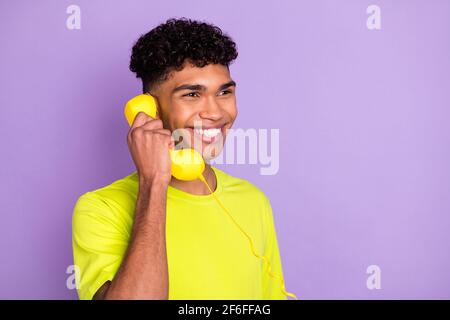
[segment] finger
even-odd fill
[[[170,133],[170,131],[165,129],[160,129],[162,130],[153,130],[152,133],[158,134],[165,138],[170,144],[174,144],[175,142],[174,138],[173,137]]]
[[[153,137],[167,145],[168,145],[169,148],[172,149],[175,147],[175,141],[171,135],[167,135],[166,133],[163,133],[152,131]]]
[[[166,129],[152,129],[154,130],[150,130],[155,133],[159,133],[165,135],[172,136],[172,134],[170,130]]]
[[[135,128],[139,127],[143,125],[147,122],[153,119],[153,118],[149,116],[145,113],[141,111],[142,112],[138,112],[138,113],[134,119],[131,128],[131,130]]]
[[[146,122],[141,126],[139,126],[145,130],[152,130],[163,129],[163,124],[161,120],[159,119],[157,119],[149,118],[152,119]]]

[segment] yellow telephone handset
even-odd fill
[[[169,150],[172,163],[172,174],[176,179],[187,181],[194,180],[198,178],[203,180],[203,172],[205,168],[205,164],[203,158],[199,152],[194,149],[185,149],[175,150],[171,149]],[[153,118],[157,118],[157,103],[155,98],[148,94],[141,94],[129,100],[126,105],[124,110],[125,116],[130,126],[133,124],[134,119],[139,112],[143,112]]]

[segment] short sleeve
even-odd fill
[[[80,197],[75,205],[72,220],[72,238],[74,261],[75,265],[79,268],[79,273],[77,279],[79,299],[88,300],[92,299],[99,288],[107,281],[113,279],[119,267],[128,244],[128,236],[119,225],[120,220],[116,218],[113,211],[101,197],[91,192],[88,192]]]
[[[280,280],[281,278],[284,284],[284,278],[281,260],[273,217],[271,205],[267,197],[264,195],[264,200],[265,208],[264,212],[265,214],[264,221],[266,233],[266,241],[264,253],[265,257],[270,261],[272,273],[276,275],[276,278],[272,277],[268,274],[268,267],[267,262],[263,264],[262,280],[263,298],[261,299],[270,300],[285,300],[287,299],[286,295],[282,293],[282,283]]]

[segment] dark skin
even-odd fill
[[[222,127],[224,132],[223,138],[225,139],[226,131],[231,128],[237,116],[235,86],[229,72],[228,68],[222,65],[208,65],[202,68],[193,67],[189,63],[185,63],[184,69],[171,75],[169,79],[155,87],[150,93],[158,99],[158,112],[165,128],[172,132],[176,129],[194,127],[195,121],[201,121],[202,127]],[[205,159],[213,158],[208,151],[214,148],[216,157],[223,148],[224,140],[219,140],[214,143],[203,142],[199,139],[195,140],[192,130],[179,130],[187,147],[194,148],[201,153]],[[182,181],[172,177],[170,185],[176,188],[192,194],[205,195],[210,193],[206,186],[199,179],[192,181]],[[210,166],[206,164],[204,175],[211,188],[215,190],[216,185],[215,176]],[[198,88],[191,85],[199,85]]]
[[[191,194],[206,195],[210,193],[208,189],[199,179],[192,181],[181,181],[171,176],[171,165],[169,150],[181,143],[186,147],[194,148],[201,153],[206,160],[218,155],[223,147],[227,131],[233,124],[237,116],[235,85],[226,66],[214,64],[199,68],[186,62],[182,71],[171,71],[168,78],[152,88],[150,93],[158,100],[158,119],[153,119],[142,112],[137,115],[127,135],[128,145],[139,176],[139,189],[136,204],[134,224],[126,254],[114,279],[105,283],[94,295],[94,299],[168,299],[168,271],[165,234],[167,191],[169,185]],[[208,138],[194,134],[193,127],[201,121],[202,128],[221,128],[220,139],[210,142]],[[205,178],[212,190],[215,190],[217,182],[215,175],[210,165],[206,164],[204,174]],[[172,135],[174,131],[180,132],[184,139],[176,141]]]

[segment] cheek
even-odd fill
[[[171,125],[172,129],[177,128],[183,127],[185,126],[187,121],[193,116],[192,108],[190,108],[186,106],[176,102],[174,102],[171,106],[168,111],[169,111],[167,115],[168,121]]]
[[[230,99],[230,101],[228,101],[223,105],[223,109],[227,112],[233,121],[237,116],[238,111],[237,110],[236,99]]]

